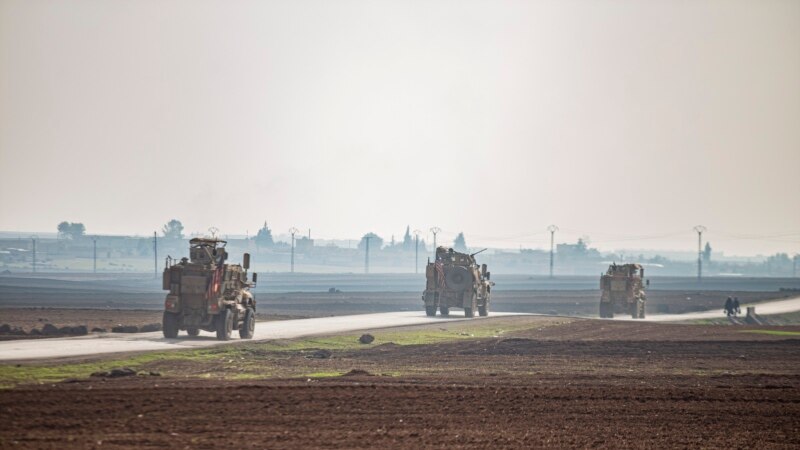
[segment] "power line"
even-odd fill
[[[697,273],[698,281],[701,281],[702,277],[702,235],[706,230],[706,226],[698,225],[693,228],[698,233],[698,252],[697,269]]]
[[[154,231],[153,236],[154,261],[154,278],[158,278],[158,260],[157,233],[158,232]]]
[[[97,273],[97,263],[96,265],[97,259],[97,236],[93,236],[92,238],[93,244],[93,273]]]
[[[291,235],[291,255],[290,272],[294,274],[295,258],[295,234],[299,231],[296,227],[292,227],[288,230]]]
[[[554,235],[557,230],[558,232],[558,227],[554,225],[550,225],[547,229],[550,233],[551,237],[550,240],[550,249],[549,272],[549,277],[553,279],[554,257]]]
[[[421,231],[417,229],[414,230],[415,240],[415,274],[418,274],[419,248],[419,235]]]
[[[36,258],[36,242],[38,238],[38,236],[34,235],[32,237],[31,235],[32,245],[32,269],[33,273],[36,273],[37,269],[36,264],[37,263]]]
[[[364,236],[365,242],[365,274],[369,274],[369,259],[370,241],[373,237],[368,234]]]
[[[433,226],[435,227],[430,228],[430,231],[433,235],[433,250],[435,254],[437,247],[437,234],[442,231],[439,227]]]

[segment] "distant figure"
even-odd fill
[[[646,281],[646,286],[648,289],[650,285],[650,281],[648,278]]]
[[[740,304],[738,300],[738,297],[734,297],[732,305],[734,312],[734,314],[735,316],[741,313]]]
[[[733,299],[730,297],[728,297],[725,303],[724,307],[724,311],[729,318],[734,312]]]

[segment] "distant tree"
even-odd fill
[[[58,233],[61,237],[67,238],[69,233],[70,227],[70,223],[66,221],[61,221],[63,222],[59,223],[57,227]]]
[[[709,263],[711,259],[712,248],[708,242],[707,241],[703,251],[703,262],[705,263]]]
[[[664,265],[669,263],[669,259],[665,257],[660,255],[654,255],[646,261],[652,264],[659,264]]]
[[[382,249],[384,240],[374,233],[371,232],[364,235],[361,239],[358,245],[358,249],[363,251],[366,247],[366,241],[368,237],[370,240],[370,251]]]
[[[407,226],[407,228],[404,235],[403,242],[403,250],[410,251],[414,249],[414,242],[412,237],[410,233],[410,226]]]
[[[64,221],[59,223],[57,227],[59,235],[64,238],[69,239],[77,239],[85,235],[85,228],[84,224],[76,222],[72,223]]]
[[[771,274],[790,274],[793,270],[793,263],[788,254],[786,253],[777,253],[774,255],[770,256],[765,260],[764,264],[768,273]]]
[[[72,223],[72,228],[71,232],[73,237],[76,238],[84,237],[86,229],[83,223]]]
[[[270,247],[274,246],[274,242],[271,230],[268,226],[265,220],[263,227],[258,230],[257,234],[254,239],[256,243],[259,247]]]
[[[455,251],[462,252],[467,252],[467,248],[464,235],[461,231],[457,236],[454,241],[453,248]]]
[[[164,238],[171,239],[181,239],[184,237],[183,232],[184,227],[180,221],[176,219],[172,219],[166,224],[162,227],[162,231]]]

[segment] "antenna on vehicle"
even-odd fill
[[[484,251],[485,251],[489,248],[485,248],[477,252],[471,254],[470,256],[474,256],[473,257],[478,254],[483,252]]]

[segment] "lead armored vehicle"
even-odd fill
[[[476,310],[481,317],[489,314],[491,289],[494,284],[490,279],[490,275],[485,264],[479,266],[476,262],[475,257],[479,252],[471,254],[456,252],[451,248],[437,247],[434,263],[429,261],[426,267],[426,288],[422,296],[427,316],[435,316],[437,308],[443,316],[447,316],[451,307],[463,308],[466,317],[474,317]]]
[[[190,257],[178,261],[168,258],[163,275],[163,289],[169,291],[165,300],[165,310],[163,314],[163,333],[166,338],[176,338],[180,330],[186,330],[189,336],[197,336],[200,330],[216,333],[218,340],[229,340],[233,330],[237,330],[241,339],[251,339],[254,333],[256,302],[250,290],[256,283],[258,274],[252,273],[252,281],[248,281],[247,272],[250,264],[250,254],[244,253],[242,265],[226,263],[228,255],[225,249],[226,241],[213,238],[195,238],[190,240]]]
[[[623,313],[630,314],[633,319],[645,318],[645,312],[646,296],[643,282],[644,278],[644,268],[638,264],[628,264],[620,265],[612,264],[605,274],[601,275],[600,283],[601,293],[599,312],[601,318],[613,318],[615,313]]]

